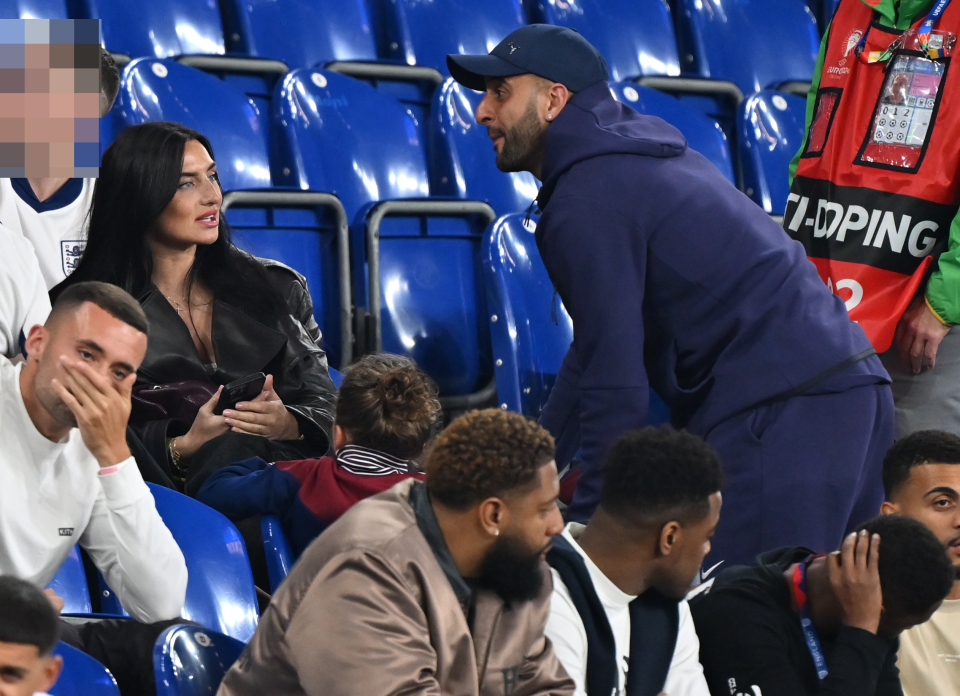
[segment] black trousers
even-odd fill
[[[156,687],[153,663],[153,653],[156,640],[165,629],[176,624],[188,624],[192,622],[180,618],[151,624],[143,624],[131,619],[77,619],[61,618],[61,640],[89,655],[108,668],[116,680],[122,696],[156,696]]]

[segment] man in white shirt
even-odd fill
[[[59,624],[56,613],[48,600],[40,590],[29,583],[11,576],[0,576],[0,696],[43,696],[55,684],[62,669],[63,659],[53,654],[59,635]]]
[[[116,592],[124,608],[141,623],[125,622],[116,640],[128,645],[139,626],[175,619],[183,609],[188,575],[183,555],[159,515],[127,445],[126,428],[131,406],[131,390],[147,347],[147,320],[138,302],[115,286],[93,282],[77,284],[61,294],[44,326],[32,326],[26,339],[27,363],[16,366],[0,358],[0,560],[0,571],[45,587],[78,540]],[[111,644],[112,623],[90,628],[88,623],[72,642],[82,649]],[[87,650],[103,661],[102,654]],[[155,627],[143,627],[149,634]]]
[[[576,682],[575,696],[652,696],[664,692],[670,696],[710,696],[699,660],[699,643],[685,596],[697,576],[720,517],[722,468],[715,453],[697,436],[667,428],[647,428],[624,435],[610,450],[603,465],[604,479],[599,506],[587,526],[571,522],[556,539],[547,559],[552,569],[554,584],[550,616],[545,631],[566,671]]]
[[[73,271],[85,247],[87,218],[91,205],[96,178],[34,177],[25,178],[0,178],[0,223],[25,237],[33,246],[48,290],[62,281]],[[119,71],[109,53],[101,47],[100,75],[101,83],[99,114],[101,119],[110,111],[119,91]]]
[[[957,570],[957,579],[951,592],[940,607],[927,622],[904,631],[900,637],[898,664],[904,696],[960,696],[960,436],[941,431],[928,430],[915,432],[897,441],[888,452],[884,461],[883,474],[886,500],[881,507],[881,514],[902,514],[925,524],[945,544]]]

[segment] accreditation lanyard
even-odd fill
[[[943,58],[945,53],[941,42],[936,46],[930,46],[930,38],[933,27],[939,20],[949,4],[951,0],[938,0],[917,31],[917,40],[923,51],[929,55],[931,59]],[[872,51],[863,56],[863,50],[870,30],[869,26],[863,33],[854,51],[856,56],[862,61],[867,63],[886,62],[903,43],[903,37],[898,37],[884,51]]]
[[[808,565],[818,556],[810,556],[795,567],[792,580],[792,589],[800,617],[801,628],[808,648],[814,661],[818,676],[821,681],[829,674],[822,648],[813,623],[809,607],[806,586],[806,575]]]

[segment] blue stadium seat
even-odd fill
[[[430,189],[436,195],[468,199],[485,200],[500,215],[526,210],[537,196],[539,185],[530,173],[503,173],[496,167],[494,150],[486,128],[477,124],[474,114],[482,95],[458,84],[449,77],[436,91],[427,130],[430,178]]]
[[[50,696],[119,696],[120,693],[116,682],[110,672],[96,660],[77,649],[62,642],[55,648],[54,653],[63,659],[63,669],[58,681],[49,691]]]
[[[244,542],[236,527],[225,516],[198,502],[173,490],[147,483],[153,494],[158,512],[183,552],[189,575],[187,593],[183,617],[243,641],[249,640],[255,630],[258,619],[258,607],[252,574]]]
[[[744,191],[770,214],[782,216],[785,210],[789,191],[789,164],[802,145],[805,127],[805,100],[798,96],[767,90],[750,97],[742,104],[738,116],[740,158],[743,166]]]
[[[521,0],[449,0],[425,2],[421,0],[381,0],[390,57],[397,58],[408,64],[432,67],[447,76],[446,55],[454,53],[485,54],[510,33],[525,24],[525,16]]]
[[[780,0],[760,3],[747,0],[675,0],[681,53],[685,60],[681,67],[683,72],[705,77],[733,81],[746,94],[791,83],[809,83],[812,78],[819,47],[819,36],[815,17],[803,0]]]
[[[66,19],[71,17],[67,7],[67,0],[0,0],[0,19]]]
[[[92,612],[91,597],[82,559],[79,552],[79,548],[75,545],[47,587],[55,592],[65,603],[62,612],[66,614],[86,614]]]
[[[162,58],[186,54],[224,54],[223,27],[217,3],[212,1],[202,2],[195,0],[158,0],[154,2],[131,2],[127,0],[67,0],[71,3],[72,17],[100,19],[102,38],[105,46],[112,52],[125,54],[131,57],[151,57]]]
[[[679,56],[670,9],[666,2],[659,0],[566,0],[562,2],[536,2],[528,12],[530,21],[570,27],[576,30],[595,46],[606,59],[612,80],[619,81],[643,75],[680,75]]]
[[[525,215],[514,214],[502,217],[492,224],[485,234],[482,253],[485,283],[491,317],[489,323],[496,366],[497,395],[501,408],[516,411],[538,419],[554,384],[563,359],[573,340],[572,322],[555,291],[539,254],[534,237],[537,221],[535,217],[525,224]],[[669,422],[669,409],[651,389],[649,423],[653,425]]]
[[[157,640],[154,650],[154,662],[157,696],[212,696],[216,694],[223,677],[245,648],[245,643],[229,636],[202,627],[187,625],[177,625],[166,629]]]
[[[334,366],[350,362],[352,339],[349,329],[349,295],[340,291],[347,286],[347,221],[334,197],[298,190],[280,191],[270,189],[272,180],[268,152],[268,118],[249,97],[226,82],[198,70],[170,60],[137,59],[125,67],[117,102],[111,114],[118,130],[126,126],[161,120],[183,123],[209,137],[217,159],[220,178],[225,191],[224,211],[233,228],[236,244],[256,255],[281,261],[305,275],[314,303],[315,314],[324,336],[324,345]]]
[[[111,114],[117,122],[117,129],[150,121],[174,121],[195,129],[209,138],[219,161],[218,172],[225,191],[270,187],[271,180],[266,131],[260,124],[258,107],[248,98],[226,83],[202,72],[170,60],[143,58],[132,61],[124,70],[118,97]]]
[[[339,389],[343,381],[344,377],[342,373],[335,369],[331,367],[329,369],[329,373],[335,387],[335,388]]]
[[[736,183],[734,165],[726,135],[716,121],[689,107],[678,99],[648,87],[624,82],[611,83],[611,88],[615,99],[642,114],[656,116],[666,121],[681,131],[691,148],[701,153],[711,161],[731,183]]]
[[[261,519],[261,528],[266,558],[266,562],[272,593],[276,591],[291,569],[295,559],[285,535],[280,519],[273,515],[264,515]]]
[[[350,217],[354,298],[360,320],[358,339],[368,351],[384,350],[411,356],[433,376],[445,397],[465,397],[493,384],[479,264],[479,247],[482,230],[494,214],[485,203],[427,199],[430,193],[424,149],[411,114],[397,102],[362,82],[323,70],[295,70],[285,78],[274,101],[280,184],[336,192]]]
[[[373,24],[368,7],[368,0],[219,0],[228,30],[231,50],[257,57],[278,59],[293,67],[321,67],[331,61],[375,61],[378,56]]]

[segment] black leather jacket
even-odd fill
[[[274,375],[274,390],[299,423],[301,435],[317,449],[326,450],[331,446],[336,398],[336,390],[329,375],[326,354],[320,347],[321,333],[313,315],[313,305],[303,276],[283,264],[267,259],[258,259],[266,268],[268,276],[289,307],[290,313],[278,316],[268,324],[261,323],[237,307],[218,299],[213,302],[212,337],[217,369],[208,374],[187,327],[176,311],[153,284],[138,298],[148,318],[150,326],[147,354],[138,372],[137,384],[163,384],[191,380],[200,380],[222,385],[256,372]],[[166,438],[181,434],[171,420],[150,421],[135,429],[156,461],[166,461]]]

